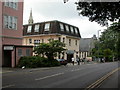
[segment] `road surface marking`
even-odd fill
[[[40,78],[34,79],[37,80],[41,80],[52,77],[57,76],[64,74],[63,71],[62,73],[52,74],[54,75],[47,76]]]
[[[7,88],[15,86],[13,83],[12,85],[8,85],[1,87],[3,88]]]
[[[4,71],[0,72],[1,73],[5,73],[14,72],[12,71]]]
[[[83,69],[79,68],[77,69],[71,70],[71,72],[76,71],[83,70],[87,68],[81,68]]]
[[[96,81],[87,87],[85,90],[90,90],[94,88],[98,88],[102,82],[112,75],[113,74],[119,70],[120,70],[120,66],[119,68],[117,68],[105,75],[101,78]]]

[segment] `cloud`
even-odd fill
[[[27,24],[28,22],[29,17],[31,8],[32,8],[34,22],[41,22],[46,21],[57,20],[68,23],[69,24],[79,27],[80,32],[82,37],[86,38],[91,37],[94,35],[92,34],[97,34],[97,30],[105,28],[106,27],[102,27],[95,22],[91,22],[87,19],[89,18],[83,17],[78,15],[78,11],[76,9],[76,5],[74,4],[76,0],[68,0],[70,1],[65,4],[64,4],[63,0],[29,0],[29,3],[28,0],[24,0],[24,24]]]

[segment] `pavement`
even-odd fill
[[[31,68],[24,68],[26,69],[18,68],[12,68],[6,67],[2,67],[2,70],[0,70],[0,74],[13,72],[18,71],[30,71],[43,70],[47,70],[53,68],[59,68],[65,65],[60,65],[62,66],[54,67],[45,67]],[[80,66],[83,65],[97,64],[97,62],[82,62],[81,61]],[[75,66],[78,65],[76,61],[74,64],[74,65],[72,63],[68,63],[67,66]]]

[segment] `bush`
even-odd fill
[[[23,57],[21,57],[19,61],[18,66],[18,67],[22,68],[20,67],[25,66],[26,68],[30,68],[43,67],[47,67],[58,66],[61,64],[56,60],[51,60],[51,61],[46,58],[38,56],[28,56],[30,57],[25,56]]]

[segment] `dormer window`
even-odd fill
[[[75,29],[75,33],[78,34],[78,31],[76,27]]]
[[[64,26],[61,22],[60,24],[60,30],[63,31],[64,31]]]
[[[32,26],[28,26],[27,32],[30,33],[32,29]]]
[[[50,27],[50,23],[46,23],[45,26],[44,31],[49,31]]]
[[[65,25],[66,31],[69,32],[69,29],[68,25]]]
[[[74,30],[72,26],[69,28],[71,29],[71,33],[74,33]]]
[[[34,32],[39,32],[39,25],[35,25]]]

